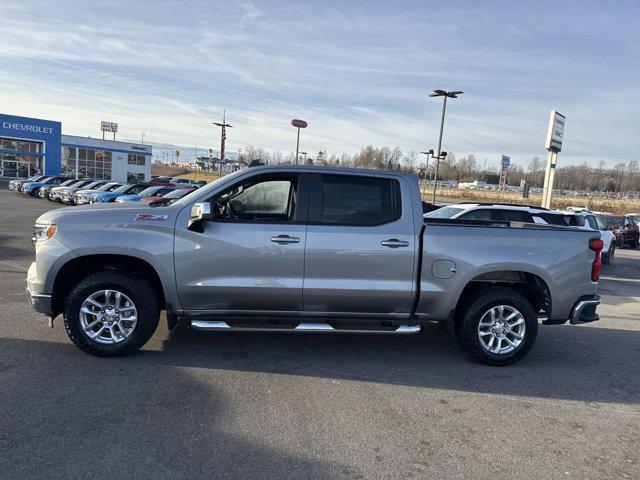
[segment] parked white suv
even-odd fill
[[[586,211],[585,213],[575,213],[578,228],[589,230],[596,230],[600,232],[604,245],[601,254],[602,261],[604,265],[610,265],[614,259],[616,245],[615,236],[612,230],[606,226],[605,222],[601,220],[598,216]]]
[[[586,230],[598,230],[605,245],[601,253],[603,264],[608,265],[612,263],[615,255],[615,236],[611,230],[607,228],[603,221],[595,215],[589,212],[559,211],[553,211],[539,207],[535,207],[505,204],[494,204],[463,203],[449,205],[425,214],[424,218],[446,218],[466,220],[505,221],[514,221],[530,223],[550,224],[561,226],[571,226]]]
[[[552,224],[563,226],[570,226],[570,220],[566,218],[574,214],[566,214],[559,212],[555,212],[539,207],[532,207],[519,205],[492,203],[462,203],[458,204],[453,204],[424,214],[424,218],[444,218],[468,220],[501,221],[512,221],[530,223]]]

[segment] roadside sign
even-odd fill
[[[175,156],[178,157],[180,156],[180,151],[178,150],[175,151]]]
[[[303,120],[298,119],[294,119],[292,120],[291,121],[291,125],[298,128],[306,128],[307,126],[307,122]]]
[[[502,154],[501,163],[502,168],[508,168],[510,165],[510,157]]]
[[[562,148],[565,120],[565,116],[555,111],[551,111],[550,116],[546,141],[546,149],[558,154]]]
[[[118,129],[118,124],[116,123],[111,122],[101,121],[101,131],[106,132],[108,132],[117,133]]]

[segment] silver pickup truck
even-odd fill
[[[61,313],[70,339],[85,352],[100,356],[125,355],[139,350],[153,334],[164,309],[170,330],[182,318],[196,329],[226,331],[240,330],[318,332],[418,333],[427,322],[436,322],[455,333],[463,349],[483,364],[506,365],[521,359],[535,343],[539,324],[576,324],[598,320],[596,311],[601,242],[598,232],[521,223],[424,219],[417,177],[397,172],[287,166],[250,168],[224,177],[170,205],[100,204],[51,210],[37,219],[34,238],[36,260],[28,270],[27,291],[35,309],[53,319]]]

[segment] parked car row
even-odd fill
[[[607,265],[613,262],[616,248],[640,248],[640,234],[634,215],[597,215],[585,209],[578,211],[554,211],[539,207],[505,204],[462,203],[449,205],[424,213],[424,218],[442,218],[479,221],[514,222],[545,224],[560,226],[574,227],[585,230],[594,230],[600,232],[604,244],[601,253],[603,264]]]
[[[40,175],[22,180],[12,180],[9,184],[9,190],[19,191],[27,195],[35,196],[55,202],[71,205],[81,205],[93,203],[107,203],[116,202],[120,203],[145,201],[166,204],[181,198],[199,187],[201,183],[186,179],[169,179],[175,181],[171,184],[155,177],[150,183],[124,183],[115,181],[88,179],[73,179],[57,176],[44,176]],[[165,199],[168,194],[172,195]]]

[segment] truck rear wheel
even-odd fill
[[[123,356],[136,352],[146,343],[156,330],[159,318],[159,307],[156,294],[151,286],[142,278],[116,271],[106,270],[89,276],[78,283],[67,298],[64,308],[64,325],[69,336],[76,346],[87,353],[97,356]]]
[[[523,296],[510,288],[502,287],[490,287],[474,294],[461,306],[462,310],[456,321],[456,333],[459,342],[464,351],[480,362],[489,365],[503,366],[517,362],[527,354],[535,342],[537,336],[538,324],[537,314],[529,301]]]

